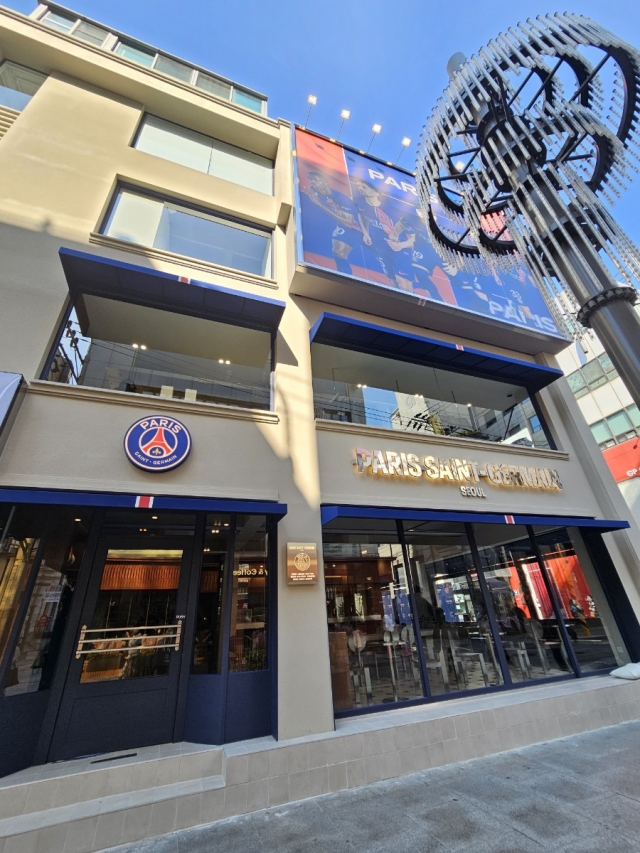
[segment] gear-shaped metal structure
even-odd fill
[[[483,272],[526,264],[557,320],[571,314],[596,332],[638,405],[640,401],[640,319],[634,308],[640,271],[640,252],[611,216],[608,207],[628,184],[640,157],[640,52],[594,22],[577,14],[559,13],[524,22],[497,37],[468,61],[459,53],[448,63],[451,81],[427,122],[417,149],[417,188],[432,242],[442,257],[459,269]]]

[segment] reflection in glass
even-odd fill
[[[466,437],[497,443],[542,447],[550,446],[527,389],[514,383],[501,382],[385,357],[314,343],[312,347],[313,381],[315,414],[317,418],[372,425],[405,432]]]
[[[11,506],[0,507],[0,578],[0,659],[11,653],[2,696],[12,696],[48,689],[51,684],[82,556],[90,514],[72,507],[57,508],[23,505]],[[15,645],[7,641],[15,629],[25,590],[34,569],[36,576]]]
[[[0,105],[21,112],[26,106],[45,80],[46,76],[33,70],[12,62],[5,62],[0,65]]]
[[[200,674],[212,674],[220,672],[221,635],[224,575],[231,527],[230,515],[208,515],[206,522],[206,531],[203,549],[197,612],[192,672]]]
[[[497,658],[484,599],[463,525],[458,523],[425,522],[404,522],[406,545],[416,580],[414,588],[422,642],[432,695],[494,686],[502,683],[502,675]]]
[[[229,672],[253,671],[266,669],[268,665],[267,652],[267,628],[268,586],[266,517],[257,515],[238,515],[236,523],[235,552],[232,579],[232,592],[229,661]]]
[[[499,627],[501,639],[512,680],[517,683],[566,674],[572,671],[548,591],[525,527],[516,525],[475,524],[474,529],[481,561]]]
[[[323,540],[330,656],[334,707],[336,711],[371,705],[390,704],[424,696],[410,602],[410,584],[394,523],[359,520],[357,530],[325,529]]]
[[[548,575],[554,588],[581,672],[595,671],[614,667],[627,660],[618,632],[611,619],[603,620],[600,606],[609,615],[605,600],[585,549],[583,547],[579,558],[568,530],[564,528],[544,532],[534,527],[536,537]],[[619,646],[623,654],[614,650]]]
[[[77,297],[45,379],[69,385],[82,385],[132,393],[140,393],[181,400],[266,409],[270,406],[271,340],[270,333],[84,294]]]
[[[271,232],[238,223],[194,209],[182,207],[174,203],[123,189],[118,192],[103,232],[107,236],[141,245],[153,247],[261,276],[271,276]]]
[[[136,551],[115,549],[108,550],[94,613],[89,626],[81,632],[79,651],[84,657],[80,683],[165,675],[169,672],[170,656],[180,641],[181,626],[176,617],[176,605],[182,557],[182,550],[150,549]]]

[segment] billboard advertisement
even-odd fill
[[[512,273],[496,272],[491,275],[478,275],[457,270],[442,260],[431,244],[424,224],[414,179],[411,175],[302,129],[296,130],[296,156],[299,197],[298,226],[300,261],[306,265],[327,270],[335,274],[415,296],[419,300],[443,304],[524,328],[562,337],[543,298],[526,271],[521,268]],[[446,217],[445,211],[435,210],[438,218]],[[460,227],[452,222],[452,230]]]

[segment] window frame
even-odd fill
[[[131,246],[141,246],[152,250],[156,249],[186,260],[218,266],[226,270],[231,270],[240,275],[254,276],[259,279],[272,280],[275,267],[275,230],[253,224],[241,219],[221,213],[199,205],[192,205],[166,196],[159,192],[149,191],[131,184],[119,183],[116,187],[108,204],[104,215],[98,225],[98,233],[104,237],[126,243]],[[229,225],[248,232],[267,237],[269,242],[269,251],[267,269],[267,274],[262,275],[239,269],[222,265],[192,256],[181,254],[157,247],[126,241],[110,236],[106,231],[114,215],[118,200],[123,192],[128,192],[142,197],[158,201],[167,206],[178,211],[192,214],[225,225]]]

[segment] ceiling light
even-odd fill
[[[80,518],[75,518],[74,521],[77,522],[81,522],[82,519]]]
[[[152,520],[157,520],[158,518],[157,514],[156,516],[155,514],[153,517],[152,515]]]

